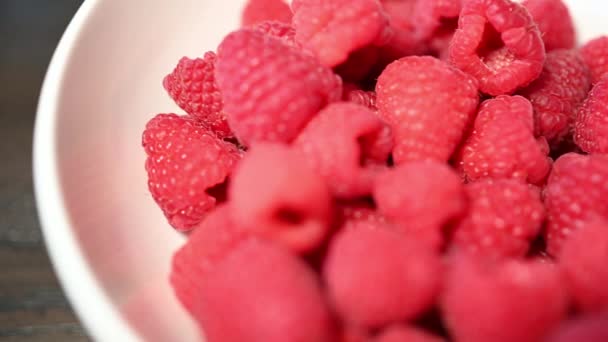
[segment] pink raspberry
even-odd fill
[[[529,12],[540,30],[546,51],[558,49],[573,49],[576,43],[576,34],[573,20],[566,4],[561,0],[524,0],[523,5]]]
[[[437,34],[442,34],[455,31],[458,25],[458,20],[460,12],[462,8],[462,0],[415,0],[416,5],[413,12],[415,19],[417,36],[422,40],[427,41]]]
[[[404,325],[393,325],[386,328],[377,336],[371,342],[445,342],[446,340],[428,333],[416,328]]]
[[[297,252],[308,252],[319,246],[325,239],[328,234],[332,212],[330,195],[327,186],[321,177],[308,168],[306,161],[287,147],[276,144],[258,144],[251,148],[246,156],[236,169],[229,191],[230,199],[234,220],[238,225],[249,231],[277,241]]]
[[[548,53],[544,67],[540,77],[529,86],[521,91],[522,95],[529,99],[534,109],[535,125],[535,135],[545,137],[553,145],[557,144],[569,133],[570,125],[574,118],[575,110],[586,97],[590,87],[590,78],[588,69],[577,51],[573,50],[555,50]]]
[[[426,48],[423,41],[420,40],[416,31],[418,16],[415,15],[416,8],[419,0],[381,0],[384,11],[388,14],[390,28],[392,32],[387,42],[381,48],[381,59],[387,64],[397,59],[411,55],[419,55],[426,52]]]
[[[570,153],[559,158],[555,163],[544,192],[544,198],[547,214],[546,240],[548,252],[554,256],[558,256],[565,240],[576,230],[585,225],[588,220],[597,216],[602,219],[608,220],[608,201],[604,200],[608,197],[608,189],[605,185],[608,181],[608,156],[600,155],[587,156]]]
[[[387,324],[417,317],[432,305],[440,286],[441,268],[439,256],[425,246],[417,243],[383,225],[362,222],[358,224],[352,224],[348,229],[344,229],[336,234],[330,244],[328,254],[325,260],[323,271],[330,299],[337,311],[346,322],[369,327],[380,327]]]
[[[574,125],[574,142],[584,151],[590,153],[599,153],[604,154],[608,153],[608,77],[606,77],[595,84],[588,96],[577,110]]]
[[[608,269],[606,265],[606,258],[608,254],[608,221],[596,219],[589,221],[582,227],[571,235],[568,240],[564,242],[562,250],[559,256],[559,262],[564,272],[567,286],[572,297],[580,310],[584,312],[608,312],[608,289],[606,285],[608,281]]]
[[[221,141],[201,123],[188,117],[178,116],[174,114],[160,114],[148,122],[142,138],[142,144],[147,154],[146,169],[148,176],[148,186],[153,198],[160,207],[172,226],[178,230],[185,231],[189,230],[201,222],[208,212],[214,208],[217,201],[223,200],[225,183],[233,168],[240,158],[240,153],[234,145]]]
[[[466,205],[464,189],[459,176],[446,165],[438,162],[430,161],[426,162],[411,162],[402,164],[379,175],[375,183],[374,192],[374,197],[379,212],[395,222],[408,234],[415,236],[420,240],[428,241],[432,246],[440,246],[443,242],[443,231],[444,225],[464,212]]]
[[[520,87],[526,86],[540,75],[545,57],[545,51],[540,32],[527,10],[520,4],[507,0],[470,0],[464,2],[460,16],[458,28],[453,38],[449,53],[451,62],[462,70],[478,79],[480,83],[480,91],[490,95],[498,95],[511,93]]]
[[[277,141],[290,142],[314,115],[328,103],[339,100],[342,96],[341,81],[329,68],[322,67],[314,57],[284,43],[279,39],[254,30],[242,29],[227,36],[219,46],[216,76],[219,87],[224,95],[224,106],[230,125],[241,142],[248,145],[255,141]]]
[[[585,316],[563,323],[551,336],[546,342],[603,342],[608,341],[608,313],[591,316]]]
[[[263,33],[269,36],[281,39],[283,43],[299,48],[299,46],[295,40],[295,29],[290,24],[278,21],[262,21],[251,28],[255,30]]]
[[[478,103],[477,84],[475,80],[447,64],[432,57],[405,57],[389,65],[381,74],[376,85],[377,103],[379,115],[392,126],[395,143],[393,157],[396,164],[408,161],[431,159],[444,162],[448,160],[461,140],[466,127],[471,120]]]
[[[336,66],[344,62],[352,52],[376,42],[381,43],[387,34],[388,20],[381,6],[377,0],[295,0],[292,5],[294,13],[293,24],[296,29],[296,40],[306,48],[314,52],[323,65],[330,67]]]
[[[541,184],[545,179],[552,166],[548,157],[549,148],[545,139],[541,138],[537,140],[534,136],[533,108],[528,100],[520,96],[501,96],[483,102],[476,118],[473,131],[464,144],[457,158],[457,163],[468,181],[473,181],[484,178],[511,178],[520,179],[535,184]]]
[[[582,57],[590,70],[593,84],[599,82],[604,75],[608,72],[608,36],[602,36],[586,43],[580,50]]]
[[[286,23],[290,23],[292,19],[292,12],[287,2],[280,0],[248,0],[242,14],[241,20],[243,26],[248,26],[269,20],[277,21]]]
[[[478,182],[467,184],[465,188],[469,203],[468,213],[457,225],[453,237],[453,246],[473,254],[491,258],[514,257],[524,257],[530,249],[532,241],[539,235],[545,216],[544,206],[538,189],[515,180],[503,179],[501,180],[482,180]]]
[[[351,224],[368,223],[372,225],[380,224],[381,226],[390,225],[389,220],[375,209],[372,204],[362,200],[357,200],[344,203],[338,203],[337,208],[336,206],[335,223],[337,226],[342,228],[350,226]]]
[[[221,138],[232,137],[233,133],[228,125],[225,113],[223,111],[222,95],[216,83],[214,73],[216,62],[216,55],[212,52],[206,52],[203,58],[190,59],[186,57],[182,58],[172,73],[166,76],[163,81],[163,86],[178,106],[184,110],[191,116],[202,122]]]
[[[441,300],[441,307],[444,319],[454,341],[479,342],[534,342],[543,341],[545,336],[565,317],[568,306],[567,297],[557,267],[548,264],[519,261],[514,260],[498,264],[483,264],[465,257],[455,259],[447,275]]]
[[[366,91],[359,89],[356,85],[350,84],[345,84],[343,91],[343,101],[351,102],[357,104],[361,105],[375,112],[377,111],[376,100],[376,93],[373,91]]]
[[[213,217],[191,235],[187,243],[175,254],[170,279],[178,298],[202,327],[208,342],[275,341],[334,341],[335,326],[323,297],[318,279],[311,269],[303,262],[278,245],[233,231],[224,211]]]
[[[294,142],[294,148],[305,156],[310,166],[324,177],[334,195],[341,198],[349,198],[367,195],[371,193],[374,178],[387,160],[390,153],[390,146],[383,146],[379,151],[375,142],[382,135],[385,125],[375,114],[365,107],[355,104],[346,102],[332,103],[323,110],[311,121]]]

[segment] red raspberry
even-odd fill
[[[365,107],[355,104],[346,102],[332,103],[323,110],[311,121],[294,142],[294,148],[305,156],[310,166],[322,175],[326,180],[333,194],[341,198],[349,198],[367,195],[371,193],[374,178],[388,158],[390,151],[389,146],[382,151],[378,151],[375,141],[383,134],[384,124],[375,114]]]
[[[544,336],[565,317],[568,303],[566,294],[557,268],[553,265],[512,260],[501,264],[482,264],[472,259],[460,257],[456,259],[448,273],[441,301],[441,306],[445,321],[454,341],[479,342],[534,342],[543,341]]]
[[[351,102],[357,104],[361,105],[375,112],[377,111],[376,100],[376,93],[373,91],[365,91],[360,89],[356,86],[351,84],[345,84],[343,91],[343,101]]]
[[[178,298],[198,322],[205,333],[207,342],[273,341],[334,341],[334,324],[323,298],[317,277],[307,265],[286,250],[277,245],[234,232],[224,213],[218,213],[191,235],[187,243],[175,255],[170,279]]]
[[[608,221],[598,220],[591,220],[577,231],[573,233],[563,245],[559,260],[561,266],[564,271],[567,286],[579,309],[585,312],[608,312],[608,278],[608,269],[606,265],[606,259],[608,255]]]
[[[387,33],[388,19],[381,6],[377,0],[295,0],[292,5],[294,13],[293,24],[296,29],[296,38],[298,42],[316,54],[323,65],[330,67],[336,66],[346,61],[350,53],[375,42],[382,42]]]
[[[269,20],[278,21],[286,23],[290,23],[292,19],[292,13],[288,4],[282,0],[248,0],[242,14],[241,20],[243,26],[249,26],[260,22]]]
[[[241,142],[249,144],[257,140],[290,142],[314,115],[328,103],[339,100],[342,96],[341,81],[330,69],[321,66],[314,57],[284,43],[280,40],[257,31],[244,29],[232,33],[226,37],[219,47],[216,71],[217,82],[224,96],[224,105],[230,125]]]
[[[526,86],[540,75],[545,57],[545,51],[540,32],[526,9],[520,4],[507,0],[470,0],[464,2],[460,16],[458,28],[453,38],[449,53],[451,62],[464,71],[479,79],[481,92],[491,95],[498,95],[511,93],[520,87]]]
[[[477,83],[472,78],[443,62],[428,56],[426,57],[405,57],[389,65],[381,74],[376,85],[377,101],[380,116],[392,126],[395,143],[393,154],[395,163],[418,160],[431,159],[446,162],[461,140],[466,126],[472,118],[478,103]]]
[[[364,201],[351,201],[353,202],[339,203],[336,209],[336,218],[335,220],[338,227],[347,227],[352,224],[367,223],[374,225],[380,224],[381,226],[390,225],[386,217],[380,214],[373,206],[373,205]]]
[[[376,337],[371,342],[444,342],[446,341],[442,338],[435,336],[416,328],[404,325],[393,325],[386,328]]]
[[[577,110],[574,127],[574,142],[584,151],[590,153],[608,153],[608,77],[606,77],[595,84],[588,96]]]
[[[427,41],[437,34],[449,32],[454,32],[457,28],[459,15],[462,8],[462,0],[417,0],[413,14],[415,17],[416,29],[419,39]]]
[[[186,57],[182,58],[172,73],[166,76],[163,81],[163,85],[173,100],[184,110],[193,117],[201,121],[213,131],[221,138],[234,136],[228,125],[223,108],[222,95],[217,86],[215,79],[214,73],[216,62],[216,55],[212,52],[206,52],[203,58],[190,59]]]
[[[240,153],[234,145],[221,141],[201,123],[190,118],[171,114],[160,114],[149,121],[143,134],[142,143],[147,155],[146,168],[148,175],[148,187],[154,199],[163,211],[169,222],[174,228],[184,231],[191,229],[201,221],[209,211],[215,207],[217,201],[221,200],[224,183],[235,165],[240,158]]]
[[[485,180],[467,184],[465,188],[469,203],[469,208],[467,214],[459,223],[455,229],[453,243],[455,248],[465,250],[470,253],[494,258],[507,257],[524,257],[530,249],[532,241],[539,235],[545,216],[545,212],[539,189],[515,180],[503,179],[501,180]]]
[[[394,322],[417,317],[432,305],[440,285],[441,264],[438,256],[431,250],[408,239],[403,235],[383,225],[361,222],[352,224],[335,235],[330,244],[323,271],[330,298],[338,312],[345,321],[369,327],[378,327]]]
[[[549,253],[554,256],[558,256],[563,243],[571,233],[585,225],[588,220],[596,215],[604,219],[608,219],[608,201],[604,200],[608,197],[608,179],[608,156],[598,155],[586,156],[570,153],[559,158],[555,163],[544,192],[544,197],[547,214],[546,240]]]
[[[281,39],[283,43],[299,48],[299,46],[295,40],[295,29],[290,24],[277,21],[263,21],[253,26],[253,29],[261,32],[269,36]]]
[[[599,82],[604,75],[608,72],[608,36],[601,36],[585,44],[580,50],[582,57],[590,70],[593,84]]]
[[[419,18],[415,15],[416,5],[420,0],[381,0],[383,8],[389,18],[389,22],[392,33],[385,45],[381,46],[381,58],[385,65],[397,59],[410,55],[418,55],[426,52],[426,48],[423,43],[418,37],[416,30],[417,24],[415,19]]]
[[[534,126],[532,106],[528,100],[520,96],[501,96],[482,102],[476,119],[473,131],[466,141],[456,159],[467,180],[473,181],[483,178],[517,178],[538,185],[544,181],[551,167],[550,160],[547,155],[549,151],[546,140],[542,138],[536,140],[533,133]]]
[[[442,232],[446,223],[462,214],[466,206],[464,190],[459,176],[446,165],[436,162],[429,161],[427,162],[415,162],[405,163],[378,176],[375,183],[374,192],[374,197],[379,212],[387,217],[400,226],[407,234],[411,234],[421,240],[430,242],[432,246],[440,246],[443,242]]]
[[[235,170],[229,193],[234,220],[239,226],[257,234],[276,240],[297,252],[308,252],[319,246],[327,236],[332,213],[330,196],[327,186],[321,177],[308,168],[305,160],[284,145],[258,144],[251,148],[246,156]]]
[[[603,342],[608,341],[608,313],[599,315],[584,317],[569,321],[561,325],[561,326],[546,342]]]
[[[576,43],[576,34],[574,24],[567,5],[561,0],[525,0],[522,5],[527,9],[539,28],[545,47],[546,51],[558,49],[573,49]]]
[[[569,132],[570,124],[574,117],[575,110],[586,97],[590,87],[590,78],[588,69],[577,51],[571,50],[555,50],[547,54],[546,61],[540,77],[529,86],[521,91],[522,95],[529,99],[534,109],[535,123],[535,135],[545,137],[553,145],[559,143]]]

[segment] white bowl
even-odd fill
[[[140,145],[142,129],[149,118],[160,112],[181,112],[166,95],[161,85],[162,77],[170,72],[181,56],[198,56],[216,47],[225,34],[237,27],[243,0],[211,1],[195,0],[87,0],[73,19],[55,53],[45,81],[39,104],[35,135],[34,168],[37,201],[45,238],[53,263],[69,299],[91,336],[102,341],[129,341],[141,339],[165,341],[200,340],[196,326],[175,299],[167,281],[171,255],[184,239],[169,227],[147,190],[143,151]],[[605,19],[607,5],[604,0],[567,0],[579,28],[579,40],[583,41],[608,31]]]

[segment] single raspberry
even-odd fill
[[[147,154],[146,167],[148,175],[148,187],[154,199],[162,210],[172,226],[179,230],[186,231],[191,229],[200,222],[224,195],[222,193],[225,181],[240,158],[240,153],[234,145],[221,141],[201,123],[188,117],[178,116],[174,114],[159,114],[147,123],[142,139],[142,144]]]
[[[574,142],[584,151],[590,153],[600,153],[604,154],[608,153],[608,77],[606,77],[595,84],[588,96],[577,110],[574,125]]]
[[[544,138],[535,139],[533,132],[534,126],[532,105],[528,100],[520,96],[501,96],[482,102],[474,125],[474,129],[464,144],[457,158],[457,163],[468,181],[473,181],[483,178],[516,178],[538,185],[544,181],[551,167],[550,159],[548,157],[549,148]]]
[[[559,143],[569,132],[571,123],[574,117],[575,110],[586,97],[590,87],[590,78],[588,69],[577,51],[573,50],[555,50],[547,53],[545,65],[539,78],[519,93],[530,100],[534,109],[535,127],[535,135],[545,137],[553,145]]]
[[[376,86],[378,114],[392,126],[395,143],[393,154],[395,163],[418,160],[432,159],[444,162],[448,160],[461,140],[466,126],[471,120],[478,103],[477,84],[475,80],[447,64],[432,57],[405,57],[389,65],[380,76]]]
[[[380,327],[387,324],[417,317],[432,305],[440,286],[441,266],[439,256],[430,249],[383,225],[360,222],[340,231],[331,241],[323,272],[330,299],[337,311],[346,322],[369,327]]]
[[[179,107],[186,111],[189,115],[201,121],[213,131],[221,138],[232,137],[233,134],[228,125],[225,113],[223,111],[222,95],[216,84],[214,73],[217,58],[214,52],[206,52],[203,58],[190,59],[186,57],[182,58],[172,73],[166,76],[163,81],[163,85],[166,90]]]
[[[585,225],[587,221],[597,215],[602,219],[608,219],[608,194],[608,156],[600,155],[587,156],[570,153],[559,158],[555,163],[544,192],[544,198],[547,214],[546,240],[548,252],[554,256],[558,256],[562,245],[571,233]]]
[[[390,28],[392,32],[386,44],[382,45],[380,49],[381,60],[384,66],[400,58],[411,55],[420,55],[426,53],[426,48],[424,42],[420,40],[417,34],[416,29],[419,24],[415,21],[419,18],[414,14],[419,0],[381,0],[383,8],[389,19]]]
[[[576,43],[576,34],[573,20],[566,4],[561,0],[525,0],[522,5],[527,9],[537,25],[540,31],[545,47],[546,51],[558,49],[573,49]]]
[[[306,264],[278,245],[249,236],[230,232],[230,224],[226,225],[223,218],[200,227],[190,237],[187,243],[175,254],[170,279],[178,298],[202,327],[208,342],[275,341],[334,341],[335,328],[333,320],[326,305],[316,276]]]
[[[286,23],[290,23],[292,19],[292,13],[288,4],[282,0],[248,0],[242,14],[241,20],[243,26],[248,26],[269,20],[277,21]]]
[[[388,24],[388,19],[378,0],[300,0],[295,2],[291,5],[294,12],[293,24],[296,29],[296,40],[306,48],[312,51],[316,54],[323,65],[330,67],[336,66],[347,60],[349,54],[375,42],[382,43],[387,34]]]
[[[599,82],[604,75],[608,72],[608,36],[602,36],[588,42],[582,47],[580,49],[581,54],[585,62],[590,70],[593,84]]]
[[[374,197],[379,212],[393,221],[408,234],[414,236],[423,241],[427,241],[433,246],[439,247],[443,242],[443,229],[445,224],[462,214],[466,207],[464,188],[458,175],[447,166],[442,163],[430,161],[404,163],[393,169],[388,170],[377,177],[374,188]]]
[[[480,83],[480,91],[490,95],[498,95],[511,93],[520,87],[526,86],[539,76],[542,70],[545,57],[545,51],[540,32],[527,10],[520,4],[507,0],[470,0],[464,2],[459,21],[458,28],[455,33],[449,51],[450,61],[462,70],[478,79]]]
[[[366,79],[378,62],[380,55],[380,50],[375,46],[370,45],[355,51],[350,54],[347,60],[334,68],[337,74],[340,75],[343,80],[347,82],[360,82]]]
[[[332,103],[319,113],[306,127],[294,142],[294,148],[305,156],[310,166],[325,178],[333,194],[341,198],[349,198],[367,195],[371,193],[374,178],[386,162],[390,151],[390,146],[379,153],[375,142],[381,135],[385,125],[375,114],[365,107],[352,103],[344,102]]]
[[[308,252],[319,246],[327,236],[330,224],[332,211],[329,190],[321,177],[308,168],[307,162],[299,155],[285,146],[276,144],[258,144],[251,148],[246,156],[235,170],[229,193],[234,220],[240,226],[252,232],[275,240],[298,252]]]
[[[608,252],[608,221],[597,219],[588,222],[582,227],[571,235],[568,240],[564,242],[559,258],[559,262],[564,272],[567,286],[572,297],[580,310],[586,312],[608,312],[608,288],[606,284],[608,280],[608,270],[605,263]]]
[[[342,329],[341,335],[337,342],[370,342],[370,338],[368,333],[364,329],[357,327],[347,326]]]
[[[329,69],[321,66],[314,57],[284,43],[280,39],[266,35],[258,31],[244,29],[232,33],[226,37],[219,47],[216,74],[218,85],[224,96],[224,106],[230,125],[241,142],[247,145],[257,140],[290,142],[314,115],[328,103],[342,99],[341,80]]]
[[[415,27],[419,40],[428,41],[435,35],[449,32],[454,33],[458,26],[458,20],[460,12],[462,8],[462,0],[416,0],[413,12],[414,19],[416,24]]]
[[[295,30],[291,24],[286,23],[278,21],[262,21],[252,27],[253,29],[263,33],[269,36],[281,39],[283,43],[294,46],[299,48],[299,46],[295,40]]]
[[[390,225],[389,220],[377,211],[372,204],[362,200],[355,200],[357,201],[341,202],[337,203],[335,217],[335,225],[340,228],[348,227],[351,224],[357,224],[361,222],[368,223],[373,226],[378,224],[382,226]]]
[[[530,249],[532,242],[539,234],[545,217],[545,212],[539,189],[512,179],[502,179],[500,180],[484,180],[467,184],[465,188],[469,203],[469,208],[467,214],[456,226],[453,238],[453,247],[474,254],[492,258],[511,257],[524,257]]]
[[[376,93],[373,91],[365,91],[360,89],[356,86],[352,84],[345,84],[343,91],[343,101],[351,102],[357,104],[364,106],[373,111],[377,111],[376,100]]]
[[[547,340],[547,342],[603,342],[608,341],[608,313],[590,316],[585,316],[563,323]]]
[[[445,342],[446,340],[437,336],[431,334],[416,328],[404,325],[392,325],[382,330],[382,331],[379,335],[372,339],[372,342]]]
[[[478,342],[537,342],[542,340],[565,317],[568,306],[567,295],[557,268],[549,264],[511,260],[504,263],[481,263],[477,260],[460,256],[454,259],[448,271],[441,300],[441,307],[447,327],[455,341]]]

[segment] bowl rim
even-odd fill
[[[39,98],[34,128],[33,155],[33,175],[35,199],[43,237],[54,269],[70,303],[86,329],[87,333],[96,340],[107,341],[140,341],[139,337],[122,316],[102,287],[92,270],[71,228],[72,224],[65,205],[62,186],[59,175],[57,136],[57,120],[59,109],[59,100],[67,72],[77,44],[89,19],[99,7],[101,0],[85,0],[68,25],[53,55],[44,80]]]

